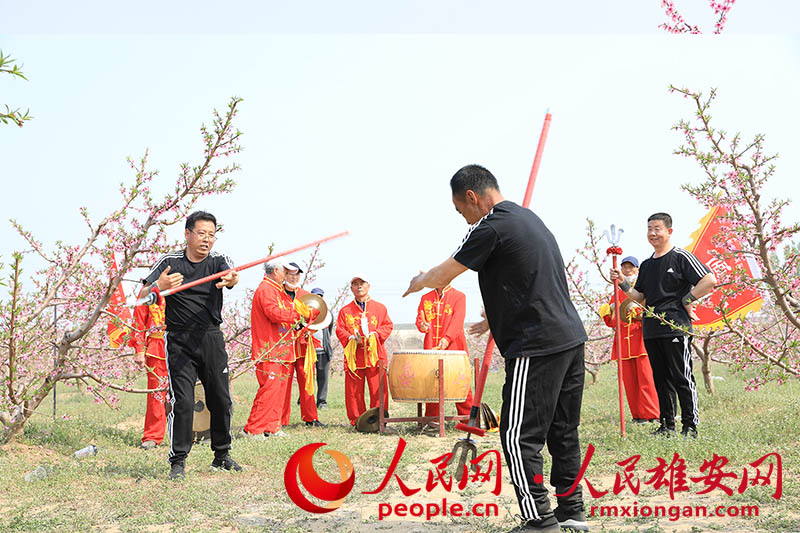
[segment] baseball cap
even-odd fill
[[[357,273],[351,278],[350,283],[351,283],[357,279],[360,279],[368,283],[369,283],[368,278],[362,273]]]
[[[627,262],[632,264],[633,266],[637,268],[639,267],[639,263],[637,259],[633,256],[627,256],[620,261],[620,265]]]
[[[297,270],[299,274],[304,272],[296,262],[291,262],[287,264],[290,265],[286,268],[289,270]]]
[[[280,266],[288,270],[291,270],[295,267],[293,267],[282,258],[276,258],[266,263],[268,264],[264,266]]]
[[[323,289],[314,287],[316,288],[312,288],[310,292],[313,294],[314,294],[318,295],[322,297],[324,296],[324,292]]]

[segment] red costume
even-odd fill
[[[443,288],[441,297],[436,289],[423,295],[418,308],[416,326],[418,330],[425,333],[424,344],[424,350],[430,350],[439,349],[468,351],[464,329],[465,313],[465,294],[449,286]],[[465,401],[456,404],[458,415],[468,415],[472,405],[472,392],[471,389]],[[425,416],[439,416],[438,403],[426,403]],[[447,346],[443,348],[439,348],[443,338]],[[423,323],[428,323],[427,332],[423,328]]]
[[[144,354],[144,362],[147,375],[147,389],[168,388],[169,384],[165,355],[164,332],[165,327],[164,322],[165,301],[161,297],[161,302],[146,306],[136,306],[134,310],[134,323],[135,331],[131,338],[131,345],[137,354]],[[167,419],[165,404],[168,399],[168,393],[164,391],[148,393],[142,442],[153,441],[158,445],[163,441]],[[143,291],[139,296],[145,296]]]
[[[295,349],[295,360],[289,365],[282,415],[282,425],[288,425],[290,419],[293,376],[296,372],[300,398],[301,418],[304,422],[311,422],[318,419],[316,403],[313,391],[315,380],[314,370],[316,359],[315,343],[320,344],[313,337],[310,330],[304,328],[296,332]],[[298,287],[295,292],[296,299],[310,292]],[[309,339],[313,340],[309,353]]]
[[[336,334],[345,350],[345,399],[347,415],[352,426],[359,416],[366,411],[364,396],[364,381],[367,382],[370,395],[370,408],[378,406],[379,379],[384,379],[384,406],[388,406],[388,386],[386,379],[387,356],[384,345],[394,326],[389,317],[385,306],[367,297],[363,310],[355,300],[341,309],[337,318]],[[363,341],[359,344],[355,337],[360,337]]]
[[[256,361],[256,374],[259,384],[248,421],[244,428],[247,433],[254,435],[277,432],[280,428],[286,387],[289,383],[289,365],[295,362],[295,332],[294,327],[300,317],[290,296],[283,291],[283,286],[266,276],[256,290],[253,299],[251,313],[252,359]]]
[[[622,376],[627,400],[633,418],[647,420],[658,419],[660,414],[658,398],[654,384],[652,370],[643,340],[641,316],[641,308],[632,305],[626,317],[621,317],[620,328],[622,352],[621,363]],[[610,307],[614,301],[613,296],[608,306],[601,307],[600,313],[607,325],[614,328],[615,322]],[[612,351],[612,362],[617,359],[617,343],[615,335]],[[618,299],[620,306],[627,297],[624,292],[618,290]]]

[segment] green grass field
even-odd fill
[[[471,484],[463,491],[425,490],[425,482],[433,459],[449,451],[461,435],[450,427],[442,440],[419,432],[414,424],[394,425],[408,444],[396,474],[411,487],[423,487],[419,493],[406,499],[394,480],[377,495],[360,494],[378,488],[398,444],[398,435],[359,434],[349,428],[344,409],[342,375],[334,375],[330,385],[329,408],[319,413],[327,428],[305,428],[299,421],[299,410],[295,404],[288,438],[259,441],[234,438],[233,457],[247,469],[242,474],[214,473],[207,471],[213,455],[207,443],[194,446],[187,463],[187,479],[183,482],[168,482],[167,446],[148,451],[139,449],[145,404],[143,395],[123,395],[119,410],[111,410],[71,387],[59,386],[56,421],[52,417],[52,403],[45,402],[17,441],[0,447],[0,472],[4,481],[0,490],[0,531],[504,531],[512,527],[518,508],[506,474],[500,497],[491,494],[486,484]],[[616,378],[613,367],[602,368],[598,383],[585,389],[581,429],[582,449],[590,443],[597,448],[585,476],[597,489],[610,491],[597,501],[586,497],[587,511],[594,505],[735,506],[759,505],[759,517],[746,518],[588,518],[593,531],[800,531],[800,487],[798,453],[800,442],[800,383],[768,386],[757,392],[744,392],[740,378],[728,374],[723,366],[714,369],[725,381],[716,381],[717,393],[711,397],[700,388],[701,427],[698,440],[650,438],[651,425],[629,425],[627,438],[620,437],[618,426]],[[355,486],[340,509],[324,515],[309,514],[295,506],[286,495],[282,473],[289,457],[302,445],[321,441],[351,458],[356,474]],[[659,457],[670,463],[675,452],[685,461],[687,477],[698,476],[702,463],[717,454],[730,462],[722,469],[737,476],[724,482],[734,490],[731,497],[718,490],[699,496],[702,486],[688,481],[689,492],[678,492],[672,501],[666,488],[656,490],[645,484]],[[429,523],[417,518],[376,518],[379,503],[439,502],[443,497],[466,504],[497,503],[499,517],[438,517]],[[770,487],[749,487],[740,495],[737,490],[744,466],[772,451],[782,455],[783,493],[779,500],[773,499],[775,472]],[[234,427],[244,426],[257,385],[249,375],[234,382]],[[623,469],[615,463],[640,454],[635,473],[642,483],[638,497],[627,491],[613,495],[615,475]],[[484,398],[499,412],[503,374],[492,374]],[[325,453],[315,455],[315,467],[326,480],[337,481],[336,466]],[[98,455],[75,460],[72,453],[90,443],[98,445]],[[46,478],[26,483],[24,476],[41,464],[49,471]],[[391,416],[412,415],[415,405],[393,403]],[[480,441],[480,451],[501,447],[496,433]]]

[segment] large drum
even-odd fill
[[[392,398],[399,402],[438,402],[439,392],[438,362],[441,357],[444,361],[444,401],[460,402],[465,400],[470,390],[472,370],[467,353],[463,351],[425,350],[394,351],[388,370],[388,380]]]

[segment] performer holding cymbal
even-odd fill
[[[364,384],[366,380],[370,396],[370,408],[378,407],[379,379],[384,379],[384,392],[383,405],[388,406],[388,387],[386,383],[386,373],[387,357],[384,345],[394,327],[384,305],[369,297],[370,284],[362,273],[351,278],[351,289],[355,299],[340,310],[337,321],[336,334],[345,351],[345,400],[347,415],[351,425],[355,426],[356,419],[367,410],[364,398]]]

